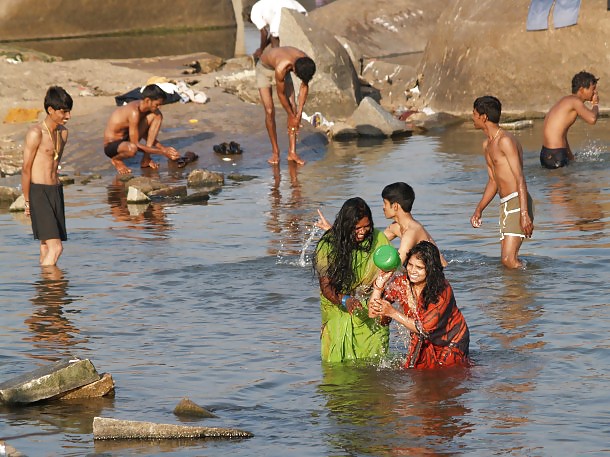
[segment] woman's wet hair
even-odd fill
[[[297,77],[306,84],[311,80],[316,71],[316,67],[315,63],[311,58],[307,57],[302,57],[295,60],[294,70]]]
[[[440,295],[446,287],[446,280],[444,274],[439,250],[434,244],[428,241],[421,241],[414,246],[408,253],[404,264],[407,265],[410,258],[414,256],[418,259],[423,262],[426,273],[426,283],[422,292],[424,309],[427,309],[428,305],[437,302]]]
[[[592,85],[596,85],[599,79],[594,76],[594,75],[590,73],[585,71],[581,71],[575,75],[572,79],[572,84],[571,82],[572,90],[572,94],[576,94],[580,88],[588,89]]]
[[[371,252],[373,245],[374,227],[371,209],[361,197],[355,197],[349,199],[345,202],[337,215],[333,225],[322,237],[319,243],[326,242],[330,247],[326,261],[327,266],[324,276],[328,277],[331,285],[335,290],[344,293],[349,292],[357,280],[356,266],[352,264],[354,251]],[[363,241],[357,241],[355,234],[357,223],[366,217],[370,222],[370,228]],[[316,255],[312,263],[316,271]]]
[[[474,109],[481,115],[487,115],[488,121],[498,124],[500,121],[502,106],[500,100],[493,96],[488,95],[477,98],[474,102]]]
[[[58,86],[52,86],[47,90],[44,101],[44,108],[48,115],[48,108],[50,107],[57,110],[71,111],[73,106],[73,99],[62,87]]]
[[[158,85],[154,84],[150,84],[145,86],[141,93],[142,93],[142,99],[147,98],[154,100],[159,100],[166,101],[167,95]]]

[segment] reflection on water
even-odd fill
[[[289,183],[282,187],[282,174],[279,165],[272,166],[273,182],[269,193],[270,207],[268,213],[267,229],[275,235],[268,250],[269,255],[278,256],[281,252],[283,256],[290,256],[299,255],[301,251],[297,246],[292,246],[293,241],[301,236],[303,225],[303,214],[300,210],[302,203],[301,185],[298,178],[298,165],[293,162],[287,162]],[[283,176],[286,178],[286,171]]]
[[[33,335],[25,338],[24,341],[32,342],[37,351],[31,354],[32,357],[52,362],[71,355],[70,348],[75,345],[87,342],[87,338],[83,338],[79,336],[80,331],[72,324],[69,313],[78,311],[69,311],[65,308],[76,299],[68,294],[68,287],[69,281],[62,270],[56,266],[41,267],[41,279],[33,283],[36,293],[31,299],[34,309],[31,316],[27,318],[25,322]]]
[[[373,367],[338,365],[322,365],[323,379],[318,388],[326,399],[326,406],[336,427],[330,426],[327,433],[331,445],[351,455],[393,456],[398,455],[448,455],[453,447],[457,452],[458,446],[450,444],[457,437],[465,437],[473,427],[467,417],[470,412],[463,398],[469,394],[468,384],[471,376],[469,370],[464,368],[446,369],[440,377],[436,371],[424,370],[377,370]]]
[[[577,154],[588,147],[590,135],[597,138],[599,161],[578,160],[563,170],[545,171],[538,162],[542,123],[516,134],[524,145],[524,167],[529,189],[536,202],[536,232],[520,249],[527,268],[510,272],[501,266],[496,200],[484,214],[484,228],[475,231],[468,222],[487,179],[480,132],[464,127],[392,141],[330,143],[327,150],[301,168],[257,166],[247,170],[261,179],[227,185],[205,205],[150,204],[138,211],[128,208],[124,183],[107,176],[102,184],[65,186],[69,234],[58,277],[44,278],[39,270],[28,227],[14,222],[12,215],[0,214],[0,225],[5,241],[0,256],[0,282],[0,378],[14,376],[36,356],[58,357],[79,347],[73,342],[83,340],[96,365],[112,373],[118,386],[114,402],[96,407],[106,416],[164,423],[177,421],[171,412],[183,395],[210,407],[219,417],[213,426],[233,426],[254,432],[256,439],[240,442],[94,443],[90,435],[91,412],[84,407],[51,404],[14,411],[0,408],[0,436],[15,437],[13,445],[29,455],[146,455],[285,455],[287,449],[296,457],[425,455],[512,456],[601,455],[607,450],[608,395],[606,358],[610,341],[608,238],[609,228],[610,122],[602,118],[595,127],[574,124],[569,138]],[[369,202],[378,228],[385,226],[380,195],[385,184],[404,180],[415,188],[414,216],[430,231],[450,262],[445,272],[470,328],[473,368],[423,372],[398,369],[394,360],[379,367],[319,365],[319,288],[302,253],[315,236],[310,228],[320,207],[331,220],[347,198],[357,195]],[[160,172],[160,179],[174,180],[172,170]],[[406,349],[398,344],[391,349],[401,357]],[[51,334],[54,320],[62,336]],[[402,341],[392,326],[393,338]]]
[[[111,213],[115,221],[125,225],[126,228],[140,230],[145,230],[161,238],[166,238],[173,227],[170,221],[166,218],[164,205],[160,203],[150,202],[141,204],[127,203],[127,189],[125,183],[117,175],[112,184],[107,189],[107,199]]]

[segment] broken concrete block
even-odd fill
[[[101,379],[97,381],[72,390],[59,396],[58,399],[67,400],[89,398],[97,398],[102,397],[114,392],[115,383],[112,377],[109,373],[104,373]]]
[[[94,439],[149,439],[222,438],[230,439],[235,438],[247,438],[254,437],[252,433],[238,429],[211,427],[199,427],[168,424],[160,424],[148,422],[121,420],[99,417],[95,417],[93,421],[93,433]]]
[[[189,399],[184,397],[175,408],[173,412],[178,416],[198,417],[209,418],[214,418],[218,417],[206,409],[198,405]]]
[[[127,203],[140,203],[149,202],[150,198],[141,190],[139,188],[132,186],[128,186]]]
[[[0,384],[0,401],[9,404],[21,403],[26,404],[50,398],[90,383],[98,381],[100,377],[93,365],[88,359],[83,360],[77,359],[66,359],[24,374]]]

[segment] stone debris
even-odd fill
[[[185,416],[190,417],[215,418],[219,417],[217,416],[206,409],[195,403],[188,398],[183,398],[178,404],[173,411],[175,415],[181,417]]]
[[[66,359],[23,374],[0,384],[0,401],[9,404],[27,404],[51,398],[80,387],[98,381],[100,377],[92,363],[87,359]]]
[[[114,392],[115,383],[112,377],[109,373],[104,373],[101,379],[95,382],[83,386],[70,391],[56,398],[60,400],[68,400],[90,398],[97,398],[109,395]]]
[[[220,438],[225,439],[246,438],[250,438],[254,436],[252,433],[237,429],[227,428],[187,426],[171,424],[161,424],[149,422],[122,420],[109,418],[95,417],[93,421],[93,435],[95,440],[124,439],[175,439]]]

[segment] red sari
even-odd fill
[[[456,303],[452,288],[448,282],[435,303],[430,304],[425,309],[421,296],[417,303],[406,275],[399,275],[385,290],[384,297],[391,302],[397,301],[402,305],[404,314],[414,320],[418,332],[411,332],[411,338],[404,368],[434,368],[458,365],[467,366],[471,363],[468,358],[469,348],[469,331],[465,320]]]

